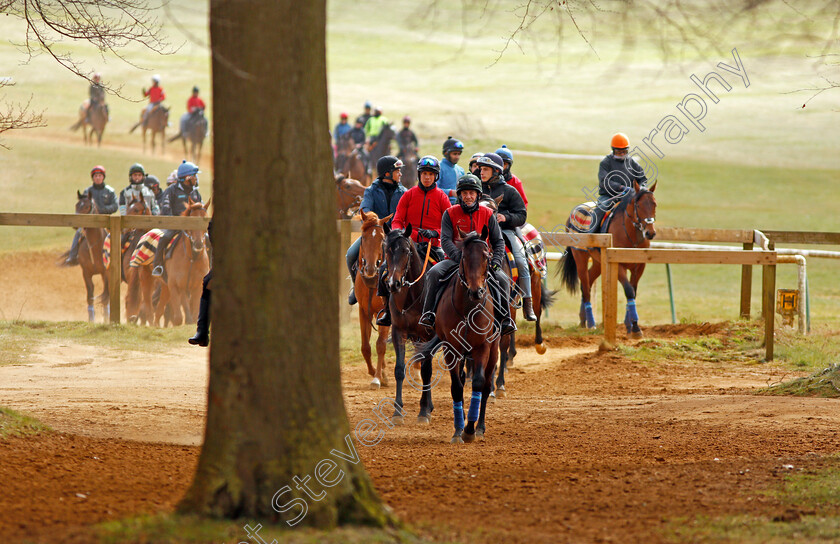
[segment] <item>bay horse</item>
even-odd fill
[[[344,171],[347,161],[354,148],[354,142],[348,133],[338,138],[335,149],[334,166],[334,171],[338,173],[345,173],[345,175],[350,175]]]
[[[370,150],[370,165],[376,165],[380,157],[391,154],[391,143],[395,135],[393,128],[390,124],[383,126],[382,130]]]
[[[405,166],[401,180],[401,183],[407,188],[411,188],[417,184],[417,165],[419,157],[412,141],[404,150],[400,158],[404,161]]]
[[[532,298],[539,302],[533,305],[534,312],[537,318],[535,322],[535,336],[534,347],[538,354],[542,355],[547,351],[542,334],[541,325],[541,316],[543,309],[549,308],[553,302],[555,291],[543,288],[542,281],[542,275],[536,270],[531,261],[526,255],[530,273]],[[505,378],[506,366],[513,366],[514,359],[517,353],[515,339],[516,332],[503,336],[500,340],[500,351],[499,372],[494,384],[495,388],[491,396],[501,398],[506,397]],[[498,206],[503,196],[494,199],[484,193],[479,200],[479,204],[498,213]],[[524,296],[519,288],[513,280],[510,266],[506,257],[503,262],[503,269],[511,280],[511,288],[514,293],[519,292],[520,296]],[[510,314],[512,319],[516,320],[516,311],[521,305],[510,304]]]
[[[378,312],[384,308],[384,300],[376,294],[379,277],[379,269],[382,262],[382,252],[384,237],[383,226],[391,219],[392,215],[380,219],[375,213],[361,211],[361,244],[354,287],[359,309],[359,321],[361,332],[361,350],[367,366],[369,375],[373,377],[370,385],[371,389],[379,389],[380,385],[388,385],[386,376],[383,372],[389,327],[379,327],[376,344],[377,356],[377,365],[375,370],[372,365],[370,340],[374,319]]]
[[[94,293],[93,275],[100,275],[103,282],[103,292],[98,298],[103,307],[104,318],[107,322],[110,308],[109,280],[108,271],[103,261],[103,248],[105,237],[105,228],[84,228],[79,243],[78,263],[81,267],[87,295],[87,305],[89,322],[95,322]],[[83,193],[77,191],[77,202],[75,208],[75,214],[99,214],[100,212],[91,194],[87,190]]]
[[[656,201],[654,194],[656,182],[647,190],[634,181],[632,190],[628,191],[611,213],[612,217],[607,232],[612,234],[613,246],[621,248],[650,248],[650,241],[656,236],[655,225]],[[580,327],[595,328],[595,322],[590,300],[592,283],[600,276],[600,248],[583,249],[568,247],[559,264],[558,272],[561,274],[562,282],[573,295],[579,282],[581,291]],[[642,332],[638,324],[639,318],[636,308],[635,301],[639,282],[645,268],[644,262],[638,264],[618,264],[618,279],[623,287],[627,302],[624,323],[631,338],[642,338]],[[571,229],[571,220],[566,222],[567,230]],[[594,265],[587,269],[590,257]],[[626,275],[630,270],[630,280]]]
[[[92,145],[93,141],[93,136],[97,135],[97,145],[101,147],[101,142],[105,127],[108,122],[108,113],[106,105],[101,102],[97,102],[90,106],[90,100],[85,100],[81,105],[79,109],[79,120],[69,128],[74,131],[81,127],[83,130],[83,137],[85,144]]]
[[[185,156],[189,156],[193,162],[197,164],[200,160],[203,143],[207,134],[208,126],[208,121],[204,114],[204,110],[202,108],[199,113],[193,114],[187,126],[187,132],[184,134],[179,132],[168,141],[171,143],[178,139],[182,140]],[[188,155],[187,145],[188,141],[190,144],[190,150]]]
[[[167,303],[172,300],[172,322],[174,326],[182,325],[182,308],[183,310],[183,323],[194,323],[197,317],[202,287],[202,280],[209,270],[209,259],[205,239],[206,228],[196,230],[184,231],[172,242],[173,246],[170,257],[164,260],[165,275],[158,280],[161,284],[161,292],[155,314],[155,324],[159,322],[165,311]],[[186,207],[180,216],[199,217],[206,217],[206,210],[210,203],[195,202],[188,198]],[[158,248],[158,251],[166,251],[166,248]]]
[[[355,179],[348,178],[343,174],[339,173],[335,175],[338,219],[348,219],[354,215],[359,209],[365,189],[365,186]]]
[[[409,223],[405,229],[386,229],[387,234],[384,242],[385,260],[388,275],[387,286],[390,294],[389,303],[392,323],[391,330],[391,338],[396,357],[395,367],[396,393],[392,423],[399,425],[404,422],[402,391],[406,374],[405,349],[407,340],[411,340],[417,346],[433,339],[433,334],[426,328],[418,325],[422,313],[425,283],[424,261],[411,237],[412,227]],[[433,407],[431,394],[432,358],[425,350],[417,349],[408,366],[410,371],[413,364],[420,358],[421,388],[409,377],[411,386],[421,390],[420,409],[417,422],[421,424],[430,424]]]
[[[476,437],[483,440],[486,429],[485,418],[487,401],[492,389],[492,378],[499,355],[499,330],[494,321],[493,301],[488,285],[491,250],[488,242],[489,232],[485,225],[480,234],[459,232],[461,239],[457,244],[462,253],[457,273],[450,279],[441,296],[436,312],[435,337],[423,348],[425,352],[434,352],[442,345],[445,364],[450,373],[455,431],[450,443],[455,444],[474,441]],[[466,379],[465,366],[470,366],[472,378],[472,393],[466,425],[464,425],[463,392]]]
[[[134,252],[140,239],[148,230],[136,228],[130,231],[122,254],[122,265],[123,277],[128,285],[125,302],[125,309],[128,323],[146,325],[152,323],[154,315],[152,299],[154,280],[149,266],[131,267],[130,263]],[[145,215],[149,216],[153,213],[147,206],[145,198],[134,196],[127,206],[126,211],[126,216]]]
[[[143,151],[146,152],[146,134],[147,130],[151,131],[151,142],[152,154],[155,150],[155,141],[157,133],[161,133],[161,152],[164,152],[165,142],[165,132],[168,124],[169,108],[159,105],[150,112],[144,123],[141,111],[141,121],[136,124],[130,129],[129,133],[133,133],[138,127],[142,127]]]

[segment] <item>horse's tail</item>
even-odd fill
[[[129,130],[129,133],[133,133],[137,128],[143,124],[143,121],[141,121],[137,123]]]
[[[549,308],[554,302],[554,297],[558,291],[554,290],[551,290],[545,287],[541,290],[540,303],[540,307],[543,309]]]
[[[70,127],[69,128],[70,131],[74,131],[78,130],[81,126],[85,119],[84,120],[84,117],[78,121]]]
[[[167,140],[171,143],[183,137],[180,131],[174,136]]]
[[[59,256],[58,260],[54,261],[56,266],[65,267],[75,266],[79,263],[70,264],[67,260],[70,254],[70,250],[67,250]]]
[[[571,248],[567,248],[566,251],[558,264],[557,274],[561,275],[561,282],[571,294],[575,294],[577,290],[579,281],[576,264]]]

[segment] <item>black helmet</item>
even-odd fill
[[[481,157],[476,160],[477,164],[481,166],[487,166],[492,168],[499,173],[502,173],[504,169],[503,161],[501,157],[495,153],[487,153]]]
[[[141,173],[145,177],[146,174],[143,166],[139,163],[135,163],[130,167],[129,172],[129,180],[131,181],[133,173],[137,172]]]
[[[196,86],[195,85],[192,89],[192,92],[195,93],[199,93],[199,88]]]
[[[449,136],[443,145],[443,153],[445,157],[448,153],[454,151],[463,151],[464,147],[463,143],[456,139],[451,136]]]
[[[423,157],[418,161],[417,166],[417,172],[427,171],[432,172],[436,175],[436,181],[439,177],[440,173],[440,165],[438,160],[434,156],[428,155]]]
[[[401,160],[394,156],[390,155],[386,155],[377,160],[377,171],[380,178],[381,178],[389,174],[398,169],[402,168],[404,164]]]
[[[456,192],[459,196],[462,190],[474,190],[480,195],[482,191],[480,180],[476,176],[472,174],[465,174],[458,179],[456,188]]]
[[[145,186],[151,188],[158,186],[159,188],[160,184],[159,180],[156,176],[152,175],[147,175],[144,182]]]

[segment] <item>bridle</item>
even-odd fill
[[[469,290],[470,288],[466,280],[463,263],[463,252],[462,254],[462,258],[458,268],[458,277],[460,282],[465,289]],[[481,243],[484,249],[484,254],[489,260],[490,248],[489,244],[481,238],[474,238],[466,242],[463,247],[466,247],[467,244],[476,243]],[[480,299],[483,299],[487,288],[482,287],[478,289],[478,295]],[[489,264],[485,272],[485,278],[489,277],[490,271]]]
[[[630,218],[633,226],[639,233],[644,241],[644,225],[655,225],[655,218],[651,217],[641,218],[638,212],[638,201],[647,193],[652,193],[644,188],[636,194],[633,199],[634,217]],[[628,240],[632,239],[627,231],[626,224],[622,221],[622,225]]]

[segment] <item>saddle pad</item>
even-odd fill
[[[510,249],[506,247],[505,249],[506,255],[511,272],[511,277],[513,282],[517,281],[519,276],[518,272],[518,268],[516,265],[515,259]]]
[[[525,241],[526,254],[534,269],[539,272],[542,277],[546,277],[547,273],[547,258],[544,244],[538,230],[528,223],[519,228]]]
[[[133,252],[129,267],[136,267],[149,265],[152,261],[161,236],[164,230],[158,229],[152,229],[141,237],[134,252]]]
[[[573,231],[581,233],[590,233],[595,231],[597,227],[596,223],[597,217],[595,210],[597,203],[591,201],[579,205],[574,208],[570,215],[569,222],[569,226]]]
[[[109,268],[110,260],[110,249],[111,245],[110,240],[110,232],[108,232],[105,238],[103,243],[102,256],[104,266],[106,269]],[[125,246],[121,249],[124,253],[130,244],[130,240],[127,240]]]

